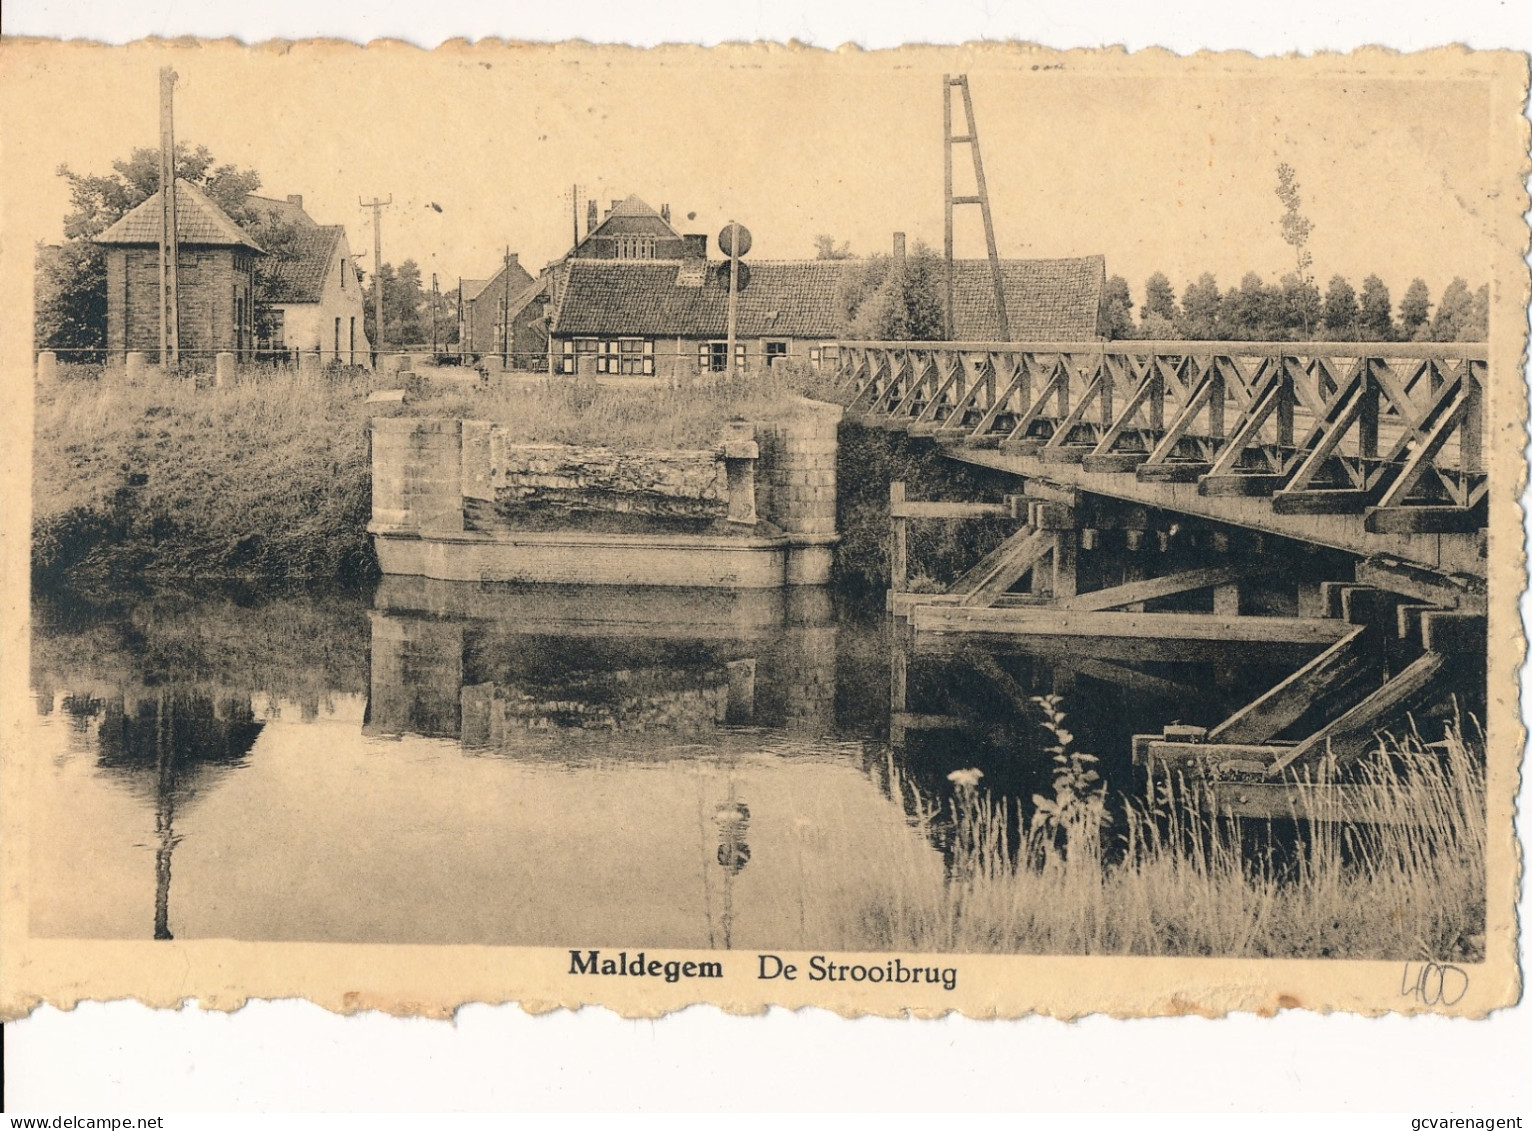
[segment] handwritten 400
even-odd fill
[[[1401,996],[1413,997],[1426,1006],[1444,1005],[1449,1006],[1456,1004],[1467,992],[1469,981],[1467,974],[1459,967],[1428,962],[1422,964],[1406,963],[1401,979],[1400,988]]]

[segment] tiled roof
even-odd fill
[[[460,285],[463,302],[475,301],[490,291],[498,301],[504,301],[504,279],[506,268],[503,264],[490,278],[483,280],[462,280]],[[510,289],[513,296],[521,292],[532,280],[532,276],[516,259],[510,265]]]
[[[678,284],[683,264],[677,261],[573,260],[562,267],[567,274],[559,290],[553,332],[566,335],[620,335],[713,338],[727,335],[727,286],[722,280],[727,264],[709,264],[707,280],[699,287]],[[750,262],[750,285],[739,294],[737,332],[742,337],[834,338],[839,332],[836,296],[845,261]]]
[[[196,187],[182,179],[177,179],[175,196],[178,241],[182,244],[208,246],[245,246],[258,252],[262,250],[221,208]],[[108,245],[154,245],[160,242],[162,225],[160,193],[158,191],[95,238],[95,242]]]
[[[601,223],[587,235],[586,239],[596,236],[649,235],[659,237],[680,238],[680,234],[654,209],[636,195],[632,195],[613,206]]]
[[[312,226],[295,229],[294,238],[263,264],[268,282],[265,300],[282,303],[318,303],[322,297],[324,284],[344,233],[344,227],[339,225]]]
[[[1087,341],[1097,337],[1097,317],[1105,276],[1104,256],[1090,256],[1077,258],[1036,260],[1001,260],[1001,267],[1011,341]],[[963,260],[954,262],[954,339],[961,341],[993,341],[1002,338],[988,260]]]
[[[727,290],[721,278],[727,264],[709,263],[703,286],[684,285],[684,265],[676,261],[622,261],[570,259],[557,268],[553,332],[561,335],[719,338],[727,334]],[[837,297],[843,273],[863,267],[859,260],[750,261],[750,285],[739,295],[738,334],[743,337],[833,338],[844,334]],[[1104,256],[1054,260],[1002,260],[1012,341],[1077,341],[1094,339],[1104,272]],[[954,277],[955,337],[959,340],[999,340],[1000,332],[988,261],[956,261]]]
[[[291,200],[270,198],[251,194],[246,196],[244,202],[247,207],[264,212],[269,216],[283,222],[298,226],[315,226],[315,222],[303,208],[301,204]]]
[[[534,279],[518,293],[513,295],[510,301],[510,316],[513,320],[519,317],[532,300],[547,292],[546,279]]]

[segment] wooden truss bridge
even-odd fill
[[[841,343],[836,393],[853,420],[937,441],[951,458],[1016,477],[1001,500],[908,500],[900,482],[891,487],[891,610],[908,621],[917,650],[977,638],[1054,641],[1091,654],[1156,649],[1162,658],[1191,656],[1209,648],[1298,649],[1302,658],[1291,676],[1215,728],[1175,727],[1134,744],[1139,761],[1245,780],[1249,792],[1331,756],[1343,763],[1364,753],[1378,733],[1457,687],[1464,670],[1484,665],[1487,483],[1483,446],[1487,348],[1471,344],[1175,342],[1126,341],[1082,343]],[[940,593],[909,591],[908,524],[980,517],[1008,528],[1003,541]]]

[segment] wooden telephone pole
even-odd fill
[[[729,230],[730,236],[729,257],[729,278],[727,312],[727,358],[725,371],[732,375],[735,367],[735,356],[737,345],[737,322],[739,279],[739,225],[731,219]]]
[[[359,197],[359,206],[373,209],[374,244],[374,288],[375,339],[372,344],[375,354],[380,354],[383,350],[385,337],[383,317],[383,278],[381,274],[381,209],[392,204],[392,195],[386,200],[381,200],[375,197],[372,202],[362,201]]]
[[[1001,337],[1008,341],[1011,337],[1002,276],[967,74],[955,76],[943,75],[944,178],[945,182],[945,329],[948,340],[955,337],[954,296],[954,206],[959,205],[977,205],[981,208]],[[967,144],[970,150],[975,178],[975,196],[955,196],[953,177],[953,144]],[[953,88],[961,88],[966,121],[966,134],[953,135]]]
[[[179,363],[178,233],[176,211],[175,149],[173,119],[173,95],[177,74],[171,67],[163,67],[160,72],[160,154],[161,220],[160,245],[160,363],[173,371]]]
[[[440,298],[439,283],[437,273],[433,272],[432,276],[431,303],[432,347],[433,362],[440,351],[439,335],[438,309]]]
[[[509,369],[511,360],[510,297],[510,275],[511,257],[507,244],[503,264],[502,353],[502,369]]]

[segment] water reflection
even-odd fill
[[[943,829],[910,820],[917,807],[947,793],[953,769],[982,767],[987,789],[1024,799],[1047,789],[1051,770],[1032,695],[1063,692],[1082,745],[1101,753],[1107,777],[1127,783],[1128,734],[1147,724],[1216,721],[1252,682],[1279,678],[1293,658],[1274,656],[1271,671],[1238,673],[1226,663],[1162,664],[1155,655],[1095,655],[1086,647],[942,644],[914,649],[881,617],[847,616],[823,590],[768,592],[524,588],[388,579],[369,600],[345,596],[147,601],[108,609],[38,605],[34,610],[35,739],[45,765],[29,912],[35,934],[79,937],[189,937],[563,946],[852,947],[867,937],[865,918],[947,868]]]

